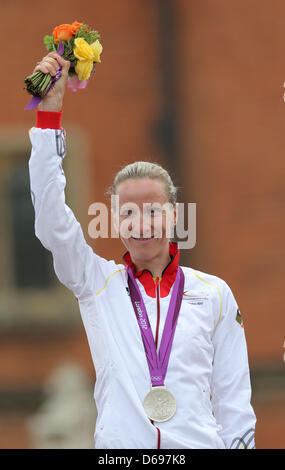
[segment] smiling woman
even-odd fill
[[[119,195],[120,219],[120,223],[119,230],[122,242],[129,251],[136,266],[137,270],[148,269],[152,272],[153,277],[160,277],[161,273],[170,260],[169,249],[168,227],[175,224],[177,212],[175,204],[176,200],[176,190],[169,175],[163,168],[156,164],[147,162],[137,162],[126,167],[116,176],[113,188],[113,194]]]
[[[74,293],[78,301],[96,372],[95,399],[98,412],[95,433],[95,448],[135,448],[144,449],[207,448],[254,447],[255,414],[250,403],[251,389],[245,334],[238,305],[230,288],[222,278],[179,265],[179,248],[177,243],[171,241],[168,229],[174,227],[177,221],[176,190],[168,173],[159,165],[148,162],[138,162],[128,165],[117,174],[110,193],[118,198],[119,215],[116,228],[127,251],[124,256],[124,265],[97,255],[86,242],[80,225],[65,202],[64,190],[66,182],[62,164],[63,153],[56,144],[58,132],[65,141],[66,135],[61,123],[63,96],[67,78],[68,65],[62,62],[63,74],[50,93],[41,102],[36,124],[30,131],[32,150],[29,162],[31,189],[34,196],[35,232],[42,243],[53,255],[55,271],[60,281]],[[56,58],[50,56],[41,64],[51,70],[55,66]],[[245,441],[242,436],[249,435],[250,439]]]

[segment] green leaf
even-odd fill
[[[56,51],[56,48],[54,42],[54,38],[53,36],[45,35],[43,41],[48,51],[49,52]]]
[[[100,38],[100,36],[99,32],[95,30],[91,30],[89,26],[87,24],[83,24],[80,29],[80,30],[77,31],[75,35],[75,38],[79,37],[85,39],[88,44],[90,44],[94,42],[98,39]],[[87,28],[88,32],[86,30]]]

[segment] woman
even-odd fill
[[[168,239],[166,212],[160,212],[160,224],[157,224],[156,209],[169,202],[172,209],[172,223],[176,222],[176,190],[167,172],[160,166],[145,162],[137,162],[126,167],[117,174],[111,191],[119,197],[120,214],[118,227],[122,241],[127,249],[123,264],[118,265],[95,254],[85,241],[81,228],[65,201],[65,177],[61,166],[65,145],[59,145],[60,138],[64,142],[66,135],[61,126],[63,99],[70,64],[54,51],[45,56],[34,69],[53,74],[62,66],[62,76],[39,105],[36,126],[30,130],[32,149],[29,165],[32,197],[35,210],[35,233],[42,243],[53,255],[55,271],[60,281],[72,291],[78,300],[96,372],[95,397],[98,413],[95,434],[95,447],[100,448],[254,448],[255,415],[250,403],[251,389],[245,335],[238,306],[230,288],[222,279],[187,267],[179,267],[179,247]],[[141,223],[143,214],[146,226]],[[125,232],[119,230],[124,224]],[[157,236],[157,228],[162,232]]]

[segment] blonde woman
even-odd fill
[[[34,68],[53,75],[62,67],[62,76],[37,108],[37,123],[30,131],[32,150],[29,163],[32,199],[35,211],[35,233],[45,247],[52,252],[55,271],[59,280],[73,292],[78,301],[96,372],[96,380],[94,396],[98,412],[95,433],[95,447],[99,449],[116,448],[160,449],[197,448],[254,448],[255,414],[251,405],[251,387],[245,334],[237,303],[229,286],[219,277],[179,265],[179,248],[168,236],[166,214],[158,209],[169,203],[172,213],[172,223],[176,222],[176,190],[169,175],[161,166],[147,162],[136,162],[125,167],[116,175],[111,192],[119,198],[119,219],[117,228],[126,250],[122,265],[103,258],[94,252],[85,240],[80,226],[71,210],[65,203],[65,176],[61,165],[65,152],[66,135],[61,125],[63,100],[70,64],[55,52],[50,52]],[[128,237],[120,228],[124,224],[132,235]],[[147,234],[143,231],[142,217],[146,218]],[[157,233],[157,219],[160,227]]]

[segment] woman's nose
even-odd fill
[[[137,235],[138,236],[143,237],[147,237],[151,235],[151,234],[152,227],[151,218],[141,212],[137,215],[133,221],[133,227],[132,225],[133,230]]]

